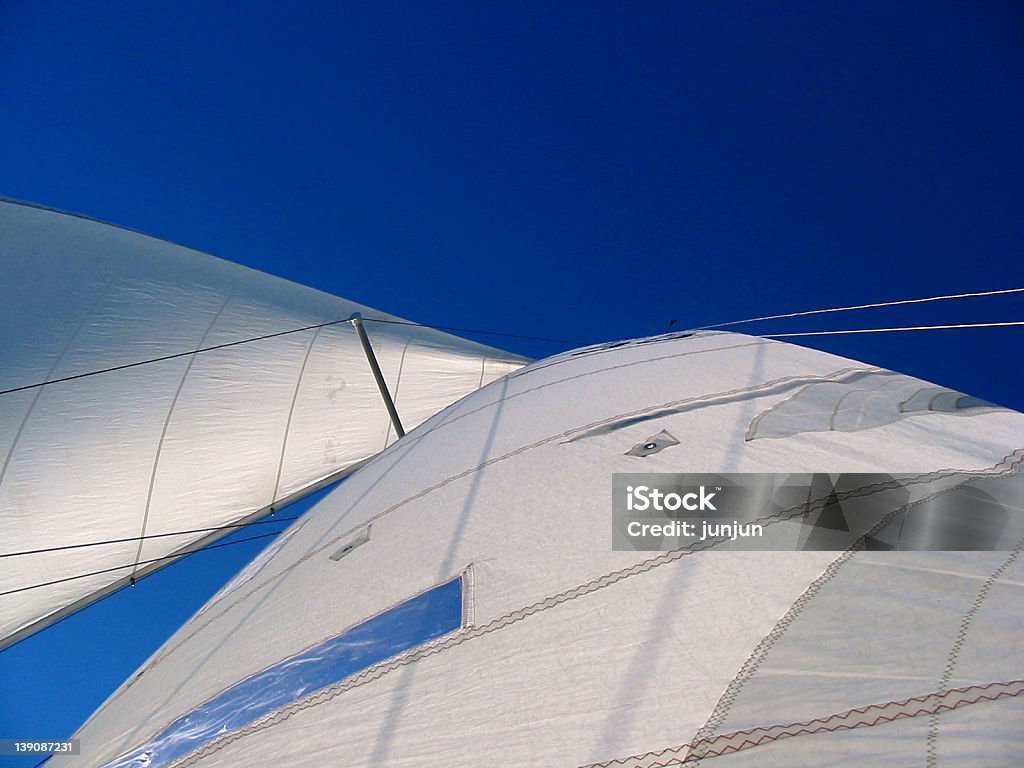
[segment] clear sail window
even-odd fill
[[[340,634],[280,662],[239,682],[172,723],[149,742],[107,764],[106,768],[161,768],[222,733],[233,731],[276,709],[411,648],[459,629],[463,615],[463,585],[460,577],[420,594]]]

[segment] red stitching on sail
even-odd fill
[[[759,727],[737,731],[688,744],[588,765],[581,768],[619,768],[642,765],[646,768],[666,768],[709,757],[714,757],[790,737],[871,727],[896,720],[949,711],[967,705],[1021,695],[1024,691],[1024,679],[958,688],[940,693],[932,693],[901,700],[863,706],[808,721]],[[650,762],[670,755],[676,755],[667,762]],[[923,705],[913,709],[906,708],[915,703]]]

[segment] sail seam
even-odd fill
[[[573,375],[505,396],[498,400],[425,429],[420,433],[412,432],[404,440],[389,447],[394,448],[397,444],[406,452],[414,448],[419,441],[431,434],[464,418],[497,406],[500,403],[542,389],[564,383],[576,379],[601,373],[610,370],[633,367],[643,363],[745,347],[763,346],[766,342],[756,341],[705,350],[688,351],[605,368]],[[321,551],[335,545],[341,539],[351,534],[366,523],[371,523],[402,505],[415,499],[409,498],[348,530],[331,540],[320,548],[309,553],[287,569],[252,587],[249,591],[239,596],[239,602],[243,601],[305,561],[316,556]],[[153,666],[204,629],[213,621],[217,619],[234,606],[229,606],[220,613],[210,617],[209,622],[197,628],[175,646],[161,654],[149,666]],[[517,452],[536,447],[564,436],[569,433],[565,433],[549,437],[521,449]],[[370,459],[368,466],[390,454],[386,450]],[[496,462],[509,457],[514,454],[508,454],[490,460]],[[464,474],[482,469],[485,465],[481,465]],[[716,393],[706,397],[714,397],[728,393]],[[461,476],[451,477],[441,485],[455,479]],[[739,393],[745,390],[740,389],[731,391]]]
[[[572,381],[620,369],[633,368],[642,365],[701,354],[705,354],[749,347],[760,347],[772,342],[754,341],[703,350],[692,350],[614,365],[583,372],[514,392],[503,397],[504,401],[512,400],[525,395]],[[463,419],[497,406],[498,400],[464,412],[445,420],[418,433],[412,433],[410,442],[420,440]],[[520,371],[529,373],[539,369],[530,367],[529,371],[525,368],[515,372],[510,377],[520,375]]]
[[[149,485],[138,547],[129,577],[130,583],[134,583],[135,577],[144,545],[159,463],[170,422],[182,391],[196,359],[196,355],[191,355],[180,379],[168,410],[157,445]],[[206,339],[234,295],[229,293],[217,311],[197,344],[197,348],[201,348]]]
[[[743,688],[767,658],[772,648],[785,634],[793,623],[826,584],[833,580],[843,566],[849,563],[853,556],[864,549],[867,540],[885,527],[900,512],[930,502],[939,497],[957,490],[972,480],[974,475],[956,484],[897,509],[886,515],[839,557],[827,566],[823,573],[808,586],[771,630],[758,644],[728,685],[703,726],[696,731],[695,738],[699,740],[711,739],[724,721]],[[997,477],[1016,473],[1024,464],[1024,449],[1019,449],[1004,459],[1002,463],[1017,457],[1004,471],[992,476]]]
[[[747,387],[695,398],[672,401],[640,410],[597,421],[578,427],[571,428],[555,435],[551,435],[480,463],[461,472],[450,476],[398,502],[368,518],[364,521],[340,534],[311,552],[294,566],[330,547],[365,524],[374,522],[396,511],[403,506],[426,496],[452,483],[470,476],[482,470],[526,452],[558,440],[565,440],[588,430],[635,415],[685,404],[709,404],[716,405],[721,398],[747,393],[753,390],[776,386],[784,382],[801,382],[809,378],[815,381],[830,381],[834,377],[845,373],[851,369],[844,369],[822,377],[786,377],[772,381],[756,387]],[[936,471],[940,473],[956,473],[964,470],[945,469]],[[500,402],[505,402],[507,398],[502,398]]]
[[[939,683],[938,691],[944,693],[947,689],[974,618],[996,583],[1019,556],[1024,545],[1024,538],[1017,542],[1013,551],[985,581],[979,589],[974,601],[962,617],[954,643],[949,652],[948,660]],[[926,765],[931,768],[937,764],[938,756],[938,739],[939,723],[938,712],[934,712],[929,719],[929,727],[926,743]]]
[[[713,396],[704,396],[695,402],[683,400],[651,406],[578,428],[564,442],[574,442],[579,440],[604,434],[634,425],[638,422],[661,418],[685,412],[692,409],[724,404],[731,402],[737,397],[745,395],[752,395],[756,398],[780,394],[795,386],[806,386],[822,383],[838,383],[875,373],[880,373],[881,369],[850,367],[833,372],[824,377],[817,375],[779,379]]]
[[[41,395],[44,388],[78,337],[90,317],[105,297],[107,293],[114,283],[114,278],[110,278],[107,283],[84,315],[75,331],[57,357],[46,376],[44,381],[36,390],[35,395],[28,407],[16,432],[3,464],[0,468],[0,484],[2,484],[23,431]]]
[[[275,511],[274,506],[277,502],[290,431],[292,420],[305,371],[315,343],[323,327],[321,327],[316,329],[307,347],[297,379],[286,421],[284,435],[282,441],[281,453],[273,490],[271,495],[270,504],[271,514]]]
[[[664,553],[633,565],[601,576],[494,619],[482,625],[471,627],[430,644],[401,654],[272,712],[240,729],[222,735],[171,764],[170,768],[184,768],[249,734],[285,720],[295,713],[330,700],[347,691],[377,679],[391,671],[460,644],[470,639],[497,631],[546,610],[597,591],[700,551],[708,551],[727,541],[727,537],[717,537]],[[925,482],[950,472],[978,475],[1001,476],[1017,472],[1024,463],[1024,449],[1018,449],[990,467],[982,470],[940,470],[897,481],[874,483],[844,492],[841,498],[870,494],[913,482]],[[764,516],[755,521],[767,525],[783,522],[801,514],[807,505],[801,505]],[[869,535],[870,531],[861,537],[836,561],[850,557]],[[894,510],[876,528],[901,510]],[[816,501],[820,504],[828,503],[830,496]],[[945,488],[933,497],[949,491]]]
[[[375,522],[404,506],[420,499],[451,483],[469,476],[483,469],[537,448],[544,444],[568,437],[576,432],[630,415],[622,415],[581,427],[575,427],[519,447],[511,452],[487,460],[458,474],[449,476],[414,495],[402,500],[349,528],[324,544],[311,551],[284,570],[274,574],[266,581],[252,587],[250,591],[239,597],[240,602],[246,600],[264,587],[281,578],[292,569],[322,552],[333,547],[364,525]],[[736,389],[659,404],[651,409],[662,409],[684,403],[696,403],[750,391],[751,387],[741,387]],[[400,442],[408,451],[428,434],[452,422],[444,422],[419,435],[414,434]],[[175,648],[167,651],[161,659],[204,630],[209,625],[203,625],[181,640]],[[777,385],[781,382],[803,380],[808,377],[784,377],[767,383],[761,386]],[[846,373],[850,368],[815,378],[815,381],[828,381],[832,377]],[[480,411],[497,406],[498,402],[506,402],[513,394],[479,409]],[[210,623],[232,607],[228,605],[223,612],[210,617]],[[367,466],[371,466],[386,454],[378,454]],[[946,469],[942,472],[956,472],[961,470]],[[547,386],[560,382],[552,382],[541,386]],[[454,421],[464,417],[460,415]]]
[[[996,681],[944,691],[937,691],[903,700],[895,700],[853,708],[811,720],[752,728],[733,732],[710,738],[696,739],[690,743],[603,762],[589,764],[580,768],[665,768],[682,765],[698,765],[703,758],[714,757],[756,747],[785,738],[873,727],[898,720],[928,715],[935,717],[940,713],[979,703],[1020,696],[1024,691],[1024,680]]]
[[[502,400],[506,402],[528,394],[576,380],[620,369],[635,369],[637,366],[701,354],[713,353],[749,347],[760,347],[765,345],[765,341],[754,341],[703,350],[692,350],[609,366],[579,373],[505,395]],[[437,431],[445,428],[463,419],[497,406],[499,401],[496,400],[460,414],[422,431],[411,435],[412,441],[418,441]],[[719,394],[731,394],[732,392],[716,393],[705,397],[713,397]],[[521,369],[519,370],[531,372],[536,369]],[[520,371],[513,372],[518,376]],[[743,390],[733,390],[738,392]]]
[[[753,387],[744,387],[697,397],[667,402],[634,412],[622,414],[551,435],[493,458],[445,479],[402,500],[362,521],[357,525],[339,534],[296,561],[288,567],[251,588],[249,592],[239,596],[238,604],[308,560],[329,548],[367,523],[373,523],[402,507],[450,484],[503,461],[551,442],[568,438],[583,431],[639,413],[689,404],[711,403],[724,397],[750,392]],[[413,448],[423,438],[450,423],[469,414],[461,414],[448,422],[443,422],[418,435],[414,433],[396,445],[404,445],[407,450]],[[204,629],[210,623],[234,607],[229,605],[222,613],[211,617],[208,623],[197,628],[160,658],[164,658]],[[813,378],[813,381],[831,381],[833,377],[857,370],[876,370],[872,367],[863,369],[846,368]],[[802,381],[810,378],[805,376],[782,377],[765,383],[760,388],[776,386],[784,382]],[[368,467],[385,456],[386,452],[373,457]],[[525,392],[521,392],[501,398],[500,402],[504,402]],[[965,470],[943,469],[939,473],[957,473]],[[575,377],[568,378],[543,385],[537,388],[550,386]],[[497,401],[477,410],[482,410],[497,405]],[[689,352],[666,357],[674,357],[697,353]],[[739,346],[754,346],[747,344]]]

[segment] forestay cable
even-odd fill
[[[1016,321],[958,324],[915,326],[856,329],[768,334],[758,334],[759,337],[770,338],[854,334],[907,331],[992,327],[1024,326],[1024,320]]]
[[[720,328],[744,323],[769,320],[864,309],[913,304],[964,298],[1010,294],[1024,292],[1024,287],[980,292],[954,294],[911,299],[872,303],[833,308],[828,308],[773,315],[757,317],[704,326],[700,326],[696,330]]]

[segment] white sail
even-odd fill
[[[70,766],[592,766],[657,766],[713,756],[713,765],[922,765],[930,752],[964,765],[1013,764],[1021,751],[1024,658],[1019,651],[1024,585],[1019,504],[991,551],[869,551],[857,525],[833,532],[838,551],[744,551],[732,541],[654,552],[612,550],[612,475],[618,472],[764,472],[897,473],[908,479],[893,496],[886,486],[851,489],[891,519],[970,480],[1019,493],[1024,449],[1024,415],[965,397],[920,380],[789,344],[728,333],[699,333],[591,348],[540,361],[485,387],[429,420],[364,466],[290,529],[285,540],[180,629],[80,730],[82,756],[61,758]],[[766,527],[779,542],[801,534],[804,523],[780,516]]]
[[[354,329],[348,322],[325,325],[360,312],[404,426],[409,429],[474,389],[523,365],[523,358],[412,324],[372,322],[399,318],[120,227],[12,201],[0,202],[0,476],[0,550],[3,554],[62,547],[55,551],[0,559],[0,648],[23,637],[74,609],[168,562],[166,557],[220,534],[212,530],[165,537],[161,534],[236,524],[338,476],[393,442],[396,436]],[[102,546],[66,547],[122,539]]]

